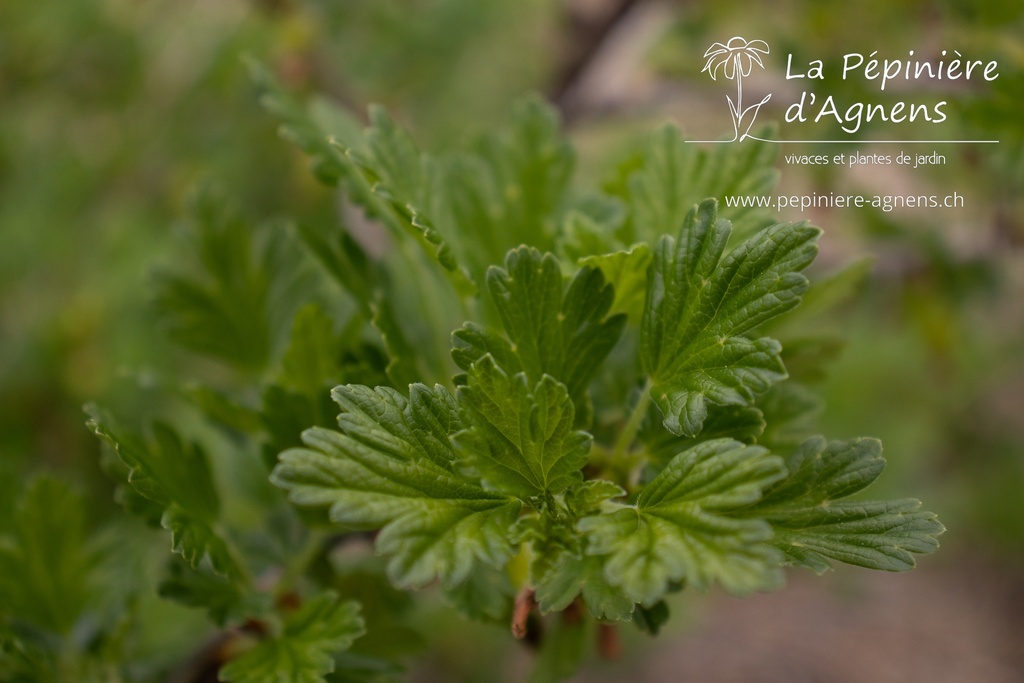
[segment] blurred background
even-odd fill
[[[1001,140],[997,146],[945,146],[946,165],[872,171],[778,165],[786,191],[962,194],[964,209],[885,211],[858,208],[781,213],[780,220],[810,219],[826,229],[820,266],[825,270],[871,254],[869,272],[858,294],[829,322],[848,339],[819,388],[828,403],[822,424],[829,437],[878,436],[890,463],[878,494],[920,497],[947,525],[942,550],[906,576],[841,569],[821,579],[795,571],[785,591],[740,601],[718,594],[680,597],[670,629],[655,640],[631,635],[620,661],[591,663],[574,681],[1018,681],[1024,679],[1024,282],[1024,8],[1019,0],[869,1],[856,3],[627,0],[147,0],[38,0],[0,3],[0,537],[10,531],[11,511],[28,478],[43,470],[57,474],[85,500],[85,529],[107,544],[135,533],[139,582],[155,567],[167,541],[117,527],[111,485],[101,472],[99,443],[84,426],[83,402],[99,399],[128,413],[140,411],[139,386],[180,372],[195,374],[194,360],[170,347],[151,311],[151,272],[188,255],[177,246],[183,201],[190,188],[209,179],[229,189],[251,216],[300,217],[333,208],[331,193],[315,184],[303,156],[276,135],[277,122],[260,107],[240,55],[252,54],[298,94],[320,93],[364,117],[368,102],[384,104],[425,149],[438,149],[500,123],[513,100],[537,90],[557,105],[579,156],[576,183],[600,181],[630,143],[666,119],[703,140],[729,133],[724,98],[730,89],[700,73],[706,46],[736,35],[762,39],[797,62],[876,50],[931,55],[945,48],[1000,63],[1000,78],[990,83],[955,83],[934,95],[950,100],[948,137]],[[529,654],[485,627],[475,652],[464,649],[465,624],[454,612],[433,611],[427,651],[412,667],[411,680],[490,680],[483,662],[505,657],[510,681],[528,668]],[[160,652],[156,668],[138,668],[138,680],[163,680],[196,644],[185,610],[152,597],[143,599],[139,660]],[[863,82],[833,76],[826,88],[849,101],[872,99]],[[779,61],[750,85],[752,93],[784,90]],[[871,123],[857,133],[865,139],[892,131]],[[782,117],[766,107],[758,121]]]

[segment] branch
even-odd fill
[[[575,86],[599,53],[606,40],[630,10],[643,0],[618,0],[610,11],[595,20],[588,21],[570,10],[567,19],[569,26],[569,35],[566,41],[569,46],[567,59],[557,72],[549,89],[549,98],[562,112],[567,121],[577,117],[579,113],[573,105],[570,96]]]

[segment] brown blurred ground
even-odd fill
[[[792,572],[785,590],[741,600],[722,595],[709,598],[692,630],[666,638],[628,665],[592,666],[577,682],[598,683],[627,680],[633,683],[901,683],[916,681],[932,683],[1018,683],[1024,680],[1024,578],[979,562],[962,561],[942,564],[925,559],[924,566],[905,576],[846,569],[819,578],[807,572]]]

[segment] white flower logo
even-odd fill
[[[761,106],[771,98],[771,93],[759,102],[744,109],[742,103],[742,79],[751,74],[754,64],[765,68],[760,55],[767,55],[770,50],[768,44],[762,40],[748,41],[739,36],[735,36],[725,43],[716,42],[709,47],[703,56],[708,60],[701,72],[707,71],[715,81],[720,68],[725,78],[729,80],[735,79],[737,83],[737,97],[735,102],[727,95],[734,127],[734,141],[746,138]]]

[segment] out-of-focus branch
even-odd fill
[[[578,116],[579,100],[572,97],[574,88],[597,56],[605,42],[615,29],[634,7],[645,0],[615,0],[611,2],[596,3],[592,1],[570,3],[567,14],[568,34],[564,42],[566,49],[562,67],[557,72],[549,89],[549,97],[562,111],[567,121]]]

